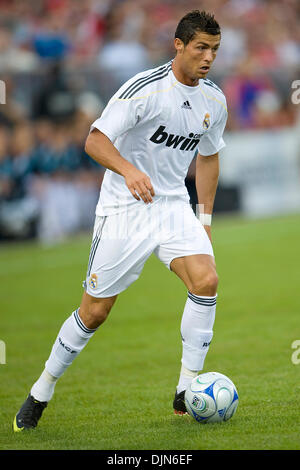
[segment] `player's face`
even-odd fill
[[[175,45],[177,52],[177,56],[180,66],[181,72],[187,76],[192,81],[197,81],[206,77],[215,58],[220,44],[221,35],[212,35],[202,32],[197,32],[194,38],[185,46],[180,39],[175,39]]]

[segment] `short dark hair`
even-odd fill
[[[185,46],[193,39],[195,35],[198,31],[208,33],[206,34],[216,35],[220,34],[220,27],[218,23],[215,19],[213,15],[204,11],[194,10],[184,16],[180,21],[177,26],[175,33],[175,38],[178,38],[182,40]]]

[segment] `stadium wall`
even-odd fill
[[[220,187],[224,190],[228,188],[236,188],[239,199],[239,209],[245,216],[258,217],[300,211],[300,122],[293,128],[273,129],[269,131],[261,130],[232,132],[225,134],[226,147],[221,151],[220,164]]]

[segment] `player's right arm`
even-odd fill
[[[106,135],[96,128],[94,128],[87,138],[85,148],[86,153],[98,163],[104,167],[113,171],[124,177],[126,185],[133,196],[138,200],[142,199],[146,203],[152,202],[152,197],[154,197],[154,190],[150,178],[144,173],[138,169],[131,163],[121,156],[121,155],[117,149]]]

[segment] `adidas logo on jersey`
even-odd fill
[[[190,105],[189,101],[185,101],[182,105],[181,107],[185,109],[192,109],[191,105]]]
[[[176,148],[179,147],[179,150],[188,150],[193,151],[197,146],[200,140],[202,134],[198,134],[190,133],[188,137],[184,136],[177,135],[165,132],[165,126],[160,126],[151,137],[150,140],[156,144],[160,144],[164,143],[168,147]]]

